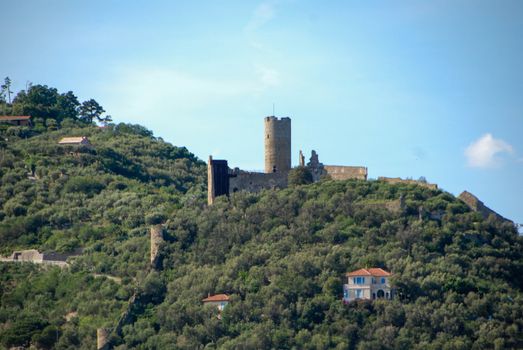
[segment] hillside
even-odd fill
[[[184,148],[178,148],[153,137],[150,131],[138,125],[122,124],[101,128],[79,124],[74,127],[67,127],[28,138],[7,135],[0,151],[0,175],[1,179],[0,200],[0,254],[18,248],[37,246],[49,250],[67,251],[96,241],[113,240],[145,229],[145,219],[147,215],[160,214],[182,204],[188,198],[199,196],[204,188],[205,166]],[[58,145],[59,140],[67,136],[87,136],[93,147],[79,147],[72,145]]]
[[[205,204],[205,166],[184,148],[176,148],[154,137],[143,127],[121,124],[102,129],[94,127],[64,128],[25,139],[14,136],[2,145],[0,164],[2,183],[1,189],[0,244],[3,255],[22,248],[67,252],[82,247],[84,252],[65,269],[27,264],[0,264],[0,342],[4,347],[33,344],[41,348],[72,349],[95,349],[97,327],[114,327],[132,296],[136,298],[121,334],[112,334],[112,344],[118,349],[194,349],[198,348],[249,349],[277,348],[282,349],[446,349],[523,348],[523,241],[512,224],[491,217],[484,219],[450,194],[413,185],[389,184],[377,181],[328,181],[258,194],[236,193],[228,199],[221,196],[211,208]],[[362,301],[345,305],[340,301],[346,272],[368,266],[382,267],[392,272],[397,298],[391,301]],[[166,242],[161,246],[159,271],[149,271],[149,226],[163,221]],[[232,300],[219,317],[214,309],[204,308],[200,300],[209,294],[228,293]],[[87,135],[94,147],[78,151],[56,144],[60,137]],[[397,205],[401,196],[406,203],[402,208]]]

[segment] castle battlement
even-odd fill
[[[267,116],[266,118],[265,116],[265,121],[268,122],[286,122],[290,123],[291,122],[291,118],[289,117],[283,117],[279,118],[275,116]]]
[[[226,160],[213,160],[210,155],[208,163],[208,205],[213,204],[215,197],[229,194],[237,191],[258,192],[264,189],[279,189],[286,188],[288,184],[288,173],[292,169],[291,158],[291,118],[287,117],[278,118],[274,116],[266,116],[264,120],[264,127],[265,164],[264,172],[245,171],[238,168],[230,169]],[[334,180],[357,179],[366,180],[368,172],[366,167],[342,166],[331,166],[320,163],[316,152],[312,151],[310,161],[307,165],[313,176],[315,182],[325,175],[329,176]],[[300,150],[300,166],[305,166],[305,160]]]

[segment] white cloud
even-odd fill
[[[268,0],[260,3],[254,10],[250,18],[244,28],[244,33],[247,40],[247,44],[253,48],[259,50],[266,50],[265,46],[260,39],[260,29],[275,18],[276,14],[276,8],[279,1],[275,0]]]
[[[267,67],[262,65],[255,65],[255,69],[257,73],[259,81],[263,84],[263,87],[267,88],[276,86],[280,84],[280,75],[278,71],[272,68]]]
[[[245,28],[246,31],[249,32],[255,31],[273,19],[275,15],[275,10],[273,2],[266,1],[259,4],[254,11],[250,19]]]
[[[513,147],[503,140],[494,138],[490,133],[487,133],[471,144],[466,148],[465,153],[468,165],[472,167],[487,168],[496,166],[500,164],[500,156],[504,154],[513,154],[514,152]]]

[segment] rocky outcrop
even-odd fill
[[[464,191],[457,197],[461,200],[473,211],[478,212],[485,218],[487,218],[491,215],[493,215],[497,218],[501,220],[510,221],[497,213],[491,209],[484,205],[484,203],[471,193],[467,191]]]

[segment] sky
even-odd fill
[[[291,0],[239,1],[23,0],[0,0],[3,33],[0,60],[0,77],[10,76],[15,91],[25,89],[28,82],[56,87],[60,92],[73,91],[83,101],[94,97],[117,122],[139,123],[154,131],[155,135],[177,146],[184,146],[204,161],[209,156],[228,160],[231,167],[253,170],[263,170],[263,117],[273,115],[292,118],[292,144],[293,164],[297,165],[299,149],[308,157],[314,148],[324,164],[368,166],[369,178],[381,176],[418,178],[422,176],[455,196],[467,189],[481,199],[486,205],[515,222],[523,223],[523,210],[520,205],[523,191],[523,0],[323,1]]]

